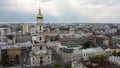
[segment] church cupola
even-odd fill
[[[43,15],[41,13],[41,9],[39,7],[39,13],[38,11],[37,19],[43,19]]]

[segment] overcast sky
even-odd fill
[[[36,22],[36,14],[37,16],[39,6],[41,7],[42,13],[44,17],[44,22],[49,23],[67,23],[120,23],[120,0],[0,0],[0,22],[23,22],[21,23],[30,22]]]

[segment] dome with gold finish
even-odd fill
[[[39,14],[38,12],[37,18],[42,19],[43,17],[43,15],[41,13],[41,9],[39,9]]]

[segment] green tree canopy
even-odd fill
[[[120,51],[118,52],[115,51],[111,54],[114,56],[120,56]]]
[[[7,35],[5,36],[11,40],[13,40],[13,35]]]
[[[103,61],[107,59],[107,56],[103,55],[93,55],[95,56],[90,56],[89,59],[89,61],[93,62],[96,61]]]
[[[71,64],[67,64],[66,63],[65,68],[71,68]]]
[[[16,54],[15,59],[17,64],[19,64],[19,56],[20,55]]]
[[[53,67],[54,68],[61,68],[61,67],[59,63],[55,63]]]
[[[1,61],[3,66],[7,65],[8,63],[8,55],[2,55],[2,60]]]
[[[92,47],[94,47],[94,43],[90,41],[88,41],[84,43],[83,48],[84,49]]]

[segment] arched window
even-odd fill
[[[40,32],[41,30],[41,25],[40,27]]]
[[[43,61],[40,61],[40,64],[43,64]]]
[[[40,59],[43,59],[43,57],[40,57]]]

